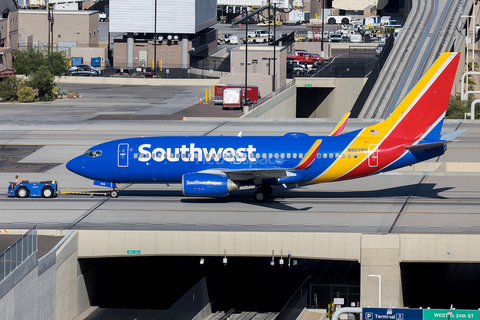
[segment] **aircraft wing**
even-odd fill
[[[242,170],[220,169],[212,169],[201,171],[201,173],[207,173],[221,175],[227,175],[231,180],[236,181],[258,180],[262,180],[275,179],[279,183],[287,183],[299,181],[303,178],[299,174],[291,172],[290,169],[275,168],[273,169],[248,169]]]
[[[275,179],[277,183],[289,183],[298,181],[302,179],[301,174],[292,172],[291,171],[309,170],[311,165],[315,159],[319,149],[322,139],[317,139],[312,145],[309,150],[295,167],[290,167],[282,166],[279,162],[276,168],[260,168],[252,169],[248,168],[244,169],[224,169],[220,168],[201,171],[203,173],[207,173],[221,175],[227,175],[231,180],[236,181],[259,180],[261,181],[271,179]]]

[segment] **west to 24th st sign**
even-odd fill
[[[480,320],[480,310],[451,310],[451,315],[447,314],[450,310],[446,309],[414,309],[392,308],[391,313],[387,312],[390,308],[363,308],[363,319],[366,320]]]
[[[424,309],[424,320],[429,320],[442,319],[440,320],[461,319],[480,320],[480,311],[476,310],[451,310],[453,314],[447,315],[450,310],[446,309]]]

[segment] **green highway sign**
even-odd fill
[[[127,250],[127,254],[141,254],[141,251],[139,250]]]
[[[423,318],[425,320],[433,320],[437,319],[446,320],[462,320],[460,319],[480,320],[480,310],[451,310],[452,313],[450,316],[448,313],[450,310],[446,309],[424,309],[424,313]]]
[[[312,84],[306,84],[303,86],[308,87],[312,87]]]

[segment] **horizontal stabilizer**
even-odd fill
[[[462,129],[464,130],[458,130],[454,131],[444,134],[439,138],[442,140],[451,141],[453,140],[466,131],[466,129]]]
[[[418,150],[422,151],[426,151],[432,149],[433,149],[444,146],[447,142],[448,141],[437,141],[433,142],[427,143],[412,145],[408,145],[404,147],[410,151],[414,151],[414,150],[418,151]]]

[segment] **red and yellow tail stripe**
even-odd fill
[[[330,136],[337,136],[341,134],[343,132],[351,112],[347,112],[342,118],[336,126],[329,135]]]
[[[322,139],[320,139],[315,141],[315,142],[309,150],[307,154],[306,154],[298,165],[294,168],[291,170],[301,170],[306,168],[311,165],[311,164],[314,160],[315,159],[319,149]]]
[[[331,166],[310,182],[314,183],[343,180],[365,176],[380,171],[396,161],[406,153],[405,145],[416,144],[432,130],[444,117],[458,65],[460,53],[443,53],[385,121],[363,129],[343,151],[346,155],[351,154],[351,158],[347,156],[338,158]],[[378,166],[372,168],[366,160],[376,151],[378,155]],[[375,148],[368,148],[374,144]]]

